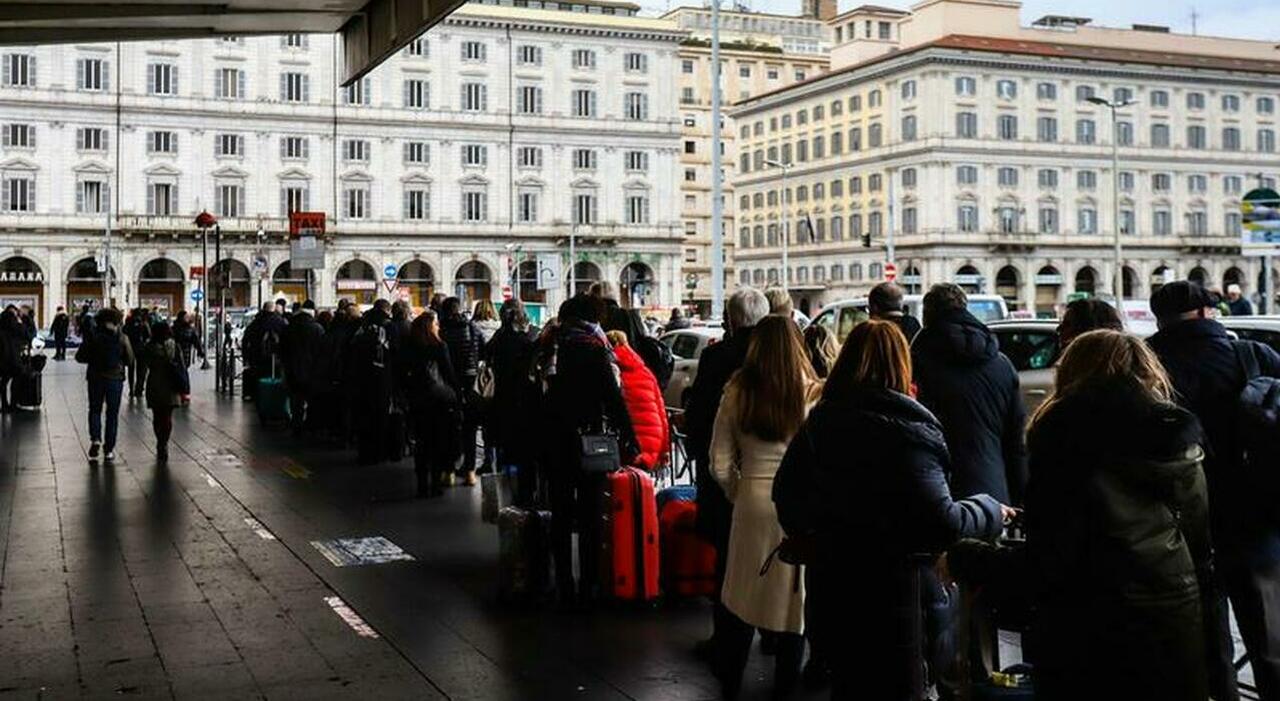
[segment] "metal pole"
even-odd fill
[[[788,266],[789,262],[789,246],[791,215],[788,199],[787,178],[789,164],[783,164],[781,168],[782,172],[782,187],[781,200],[784,219],[783,224],[783,234],[781,246],[781,260],[780,283],[783,290],[789,292]]]
[[[220,293],[223,285],[220,279],[213,292],[219,296],[220,305],[214,335],[216,347],[215,352],[215,386],[219,393],[223,390],[224,369],[222,365],[222,318],[224,313],[222,296]],[[221,260],[221,243],[220,224],[215,224],[215,268]],[[206,270],[206,279],[210,271]]]
[[[719,25],[720,19],[720,0],[712,0],[712,9],[711,49],[713,83],[712,88],[712,218],[711,226],[712,254],[711,268],[712,282],[712,316],[719,314],[723,308],[724,294],[723,187],[722,177],[721,74]]]
[[[576,277],[575,273],[576,263],[576,224],[571,226],[569,237],[569,291],[568,296],[571,298],[576,295]]]
[[[1112,104],[1109,107],[1111,112],[1112,130],[1113,204],[1114,271],[1113,276],[1113,290],[1116,302],[1116,308],[1125,326],[1126,315],[1123,309],[1123,274],[1120,205],[1119,167],[1118,152],[1117,118],[1116,105]]]
[[[895,181],[896,171],[890,170],[888,173],[888,210],[887,227],[885,239],[886,255],[888,264],[895,264],[894,230],[896,222],[895,211],[895,189],[894,185]]]
[[[205,282],[208,276],[208,254],[207,227],[202,227],[202,273],[200,279],[199,288],[201,292],[201,300],[196,304],[198,317],[200,324],[201,343],[205,350],[207,363],[208,338],[207,327],[207,305],[208,305]]]

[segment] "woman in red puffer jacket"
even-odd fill
[[[640,450],[635,466],[652,472],[664,464],[668,458],[670,442],[669,426],[663,395],[655,377],[629,343],[626,334],[620,331],[610,331],[607,335],[613,347],[620,372],[622,392]]]

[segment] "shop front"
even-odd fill
[[[428,306],[436,285],[434,272],[428,263],[418,260],[413,260],[402,266],[397,273],[397,291],[401,298],[408,302],[414,309],[420,309]]]
[[[378,283],[374,269],[370,264],[362,260],[350,260],[339,268],[335,277],[335,285],[338,299],[346,298],[359,305],[370,305],[376,300]]]
[[[98,261],[92,257],[82,259],[73,265],[68,274],[67,280],[66,299],[70,308],[79,311],[83,309],[86,305],[95,312],[103,307],[104,271],[100,269]],[[116,272],[113,267],[112,278],[116,280]]]
[[[28,308],[33,311],[37,326],[44,326],[43,310],[45,283],[44,273],[34,261],[20,256],[13,256],[0,262],[0,309],[12,305],[20,309]]]
[[[137,306],[151,310],[167,320],[185,307],[185,278],[182,268],[170,259],[158,258],[145,264],[139,274],[138,285]]]
[[[289,303],[305,301],[308,297],[309,284],[306,270],[293,271],[291,263],[287,261],[280,264],[273,273],[271,289],[272,296],[271,300],[284,299]]]

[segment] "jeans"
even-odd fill
[[[64,360],[66,357],[67,336],[56,336],[55,339],[55,360]]]
[[[106,453],[112,453],[116,444],[118,425],[118,416],[124,384],[124,379],[89,378],[88,383],[89,407],[89,426],[91,441],[95,443],[101,442]],[[104,402],[106,406],[106,430],[105,441],[102,432],[102,415]]]

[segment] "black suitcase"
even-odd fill
[[[551,594],[551,512],[508,506],[500,510],[497,517],[500,545],[498,583],[498,596],[501,601],[509,603],[535,603]]]
[[[19,374],[12,379],[12,398],[15,405],[21,408],[33,409],[38,408],[42,405],[42,373],[28,371]]]

